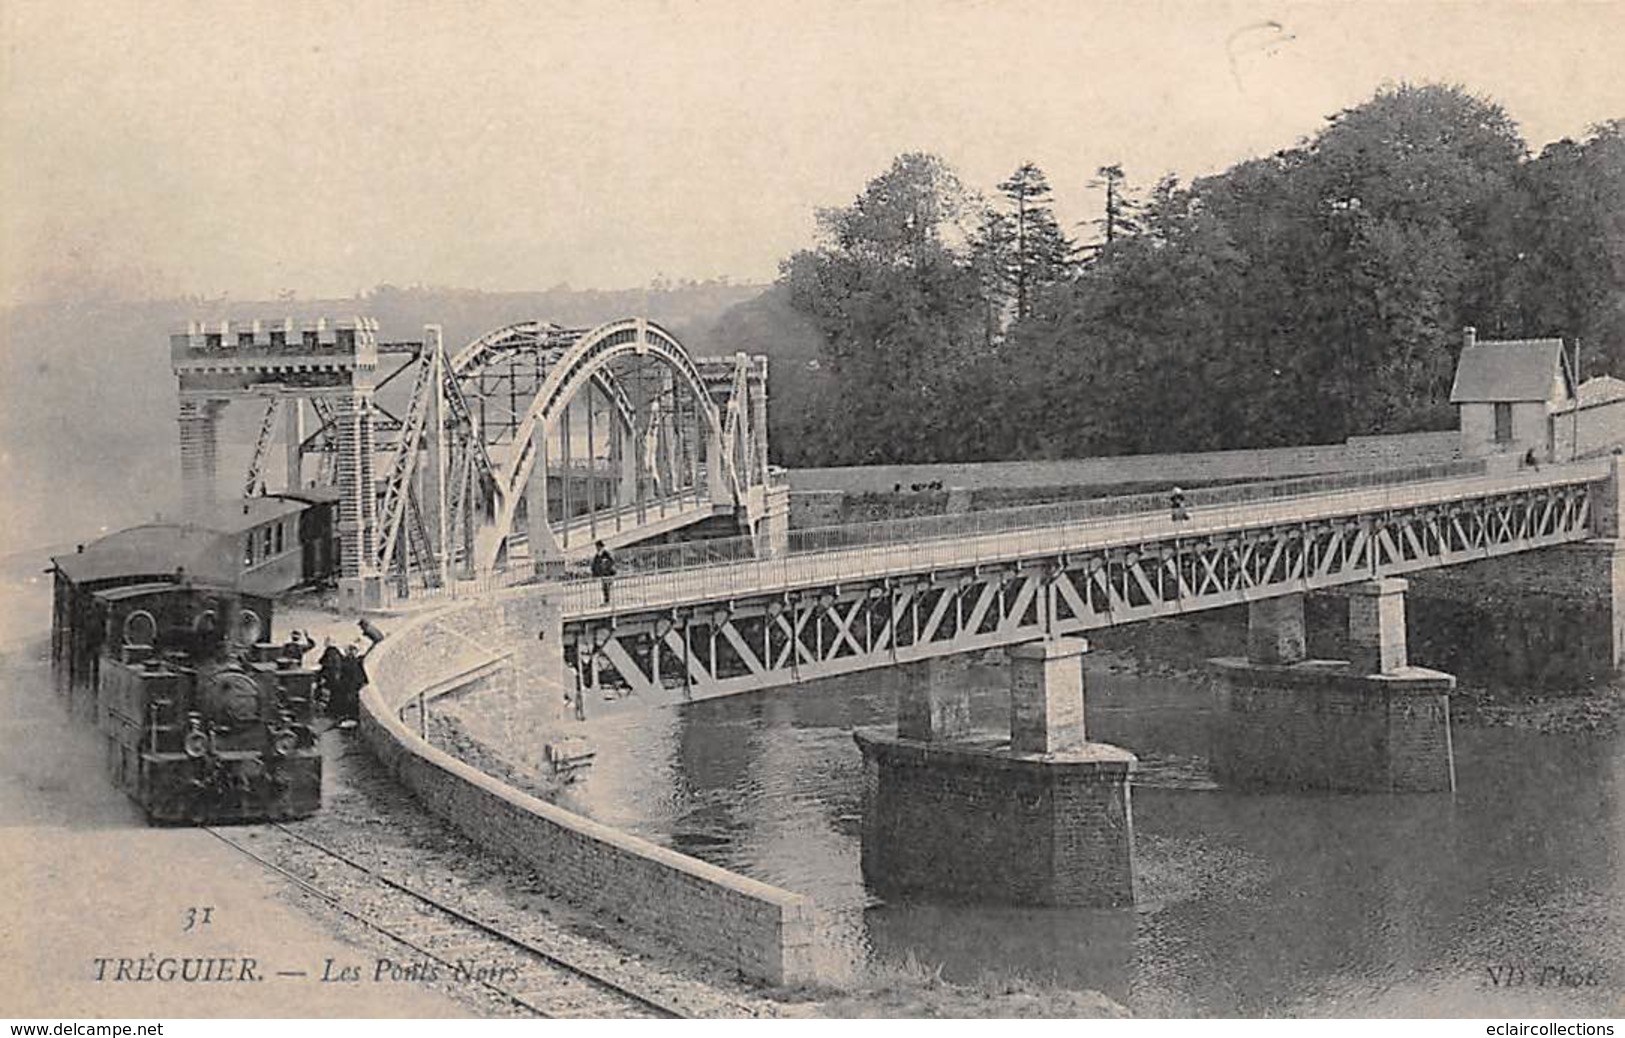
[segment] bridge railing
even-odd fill
[[[618,573],[645,573],[664,572],[751,560],[757,557],[754,538],[747,536],[735,536],[623,549],[614,555]]]
[[[561,603],[567,615],[594,611],[608,604],[618,611],[690,603],[723,603],[767,589],[837,585],[847,580],[962,568],[1021,557],[1071,551],[1089,529],[1089,539],[1133,543],[1153,530],[1195,539],[1235,528],[1237,523],[1313,522],[1355,513],[1383,511],[1477,495],[1593,481],[1606,475],[1606,469],[1594,462],[1491,478],[1484,465],[1457,467],[1433,478],[1404,481],[1351,478],[1331,487],[1324,478],[1298,482],[1299,494],[1279,492],[1259,496],[1211,495],[1188,501],[1193,513],[1190,522],[1170,525],[1166,508],[1062,513],[1071,516],[1045,525],[1013,523],[1009,513],[982,513],[995,517],[977,528],[963,527],[957,535],[832,544],[820,551],[802,551],[771,558],[742,558],[679,569],[640,571],[619,568],[606,604],[597,579],[561,580]],[[1166,504],[1158,495],[1137,495],[1135,499]]]
[[[789,532],[789,554],[806,555],[879,545],[939,541],[1070,525],[1086,521],[1166,511],[1169,502],[1165,493],[1149,493],[942,515],[806,528]],[[1366,471],[1219,486],[1186,492],[1189,507],[1203,507],[1366,487],[1425,481],[1485,474],[1487,464],[1483,458],[1393,469]],[[758,557],[753,538],[744,536],[624,549],[616,555],[617,569],[622,574],[664,572],[748,561]]]
[[[777,559],[760,559],[752,537],[731,537],[625,549],[617,553],[616,604],[628,602],[627,596],[660,598],[667,584],[677,580],[684,591],[726,596],[740,576],[739,564],[748,564],[762,576],[792,566],[799,576],[844,577],[858,555],[880,565],[895,561],[898,549],[908,548],[910,565],[961,560],[960,544],[996,536],[1004,548],[1040,547],[1056,531],[1085,523],[1129,516],[1167,513],[1167,494],[1151,493],[947,515],[791,530],[788,555]],[[1188,490],[1186,506],[1197,509],[1368,488],[1386,488],[1432,481],[1485,475],[1489,466],[1483,458],[1401,468],[1345,473]],[[450,587],[412,591],[414,598],[462,597],[538,579],[527,567],[454,582]],[[590,607],[598,582],[587,575],[584,560],[568,565],[560,582],[571,600]]]
[[[591,534],[595,529],[599,534],[617,533],[646,522],[689,513],[709,505],[710,500],[702,489],[687,488],[671,494],[582,513],[567,520],[552,523],[553,533],[563,541],[567,532],[572,549],[592,544]]]
[[[883,543],[930,541],[1075,524],[1079,522],[1168,511],[1170,501],[1166,493],[1146,493],[1014,508],[792,531],[791,553],[821,551]],[[1487,470],[1483,458],[1407,468],[1335,474],[1214,487],[1184,492],[1187,506],[1195,508],[1304,496],[1325,492],[1481,475]]]

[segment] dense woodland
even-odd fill
[[[1458,88],[1430,85],[1386,88],[1364,104],[1332,115],[1320,132],[1297,146],[1184,185],[1172,177],[1138,190],[1116,165],[1066,180],[1105,193],[1099,220],[1073,233],[1057,225],[1046,173],[1025,163],[987,196],[964,184],[941,159],[923,154],[901,155],[847,207],[820,212],[818,245],[786,259],[772,291],[725,314],[707,338],[713,348],[770,348],[778,357],[774,387],[775,455],[788,466],[1055,457],[1330,442],[1355,434],[1447,427],[1455,420],[1446,399],[1465,323],[1487,338],[1554,336],[1581,340],[1584,374],[1625,373],[1625,122],[1613,121],[1533,154],[1502,108]]]

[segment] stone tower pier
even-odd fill
[[[1010,737],[978,737],[970,731],[964,690],[953,683],[936,660],[910,664],[899,697],[897,734],[860,732],[855,735],[865,760],[862,860],[865,878],[879,890],[953,900],[1024,905],[1109,907],[1133,905],[1136,895],[1131,797],[1135,757],[1125,749],[1086,740],[1083,658],[1089,646],[1083,639],[1055,639],[1010,648]]]
[[[1223,783],[1241,787],[1400,792],[1454,791],[1455,780],[1448,697],[1456,682],[1452,675],[1410,664],[1407,656],[1404,579],[1380,579],[1353,586],[1349,592],[1349,660],[1306,660],[1302,595],[1290,595],[1249,604],[1249,657],[1211,660],[1222,681],[1212,755],[1213,771]]]

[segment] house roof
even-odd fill
[[[1577,391],[1578,402],[1580,407],[1590,407],[1625,398],[1625,381],[1611,376],[1598,376],[1581,383]]]
[[[1563,344],[1561,339],[1539,339],[1484,342],[1462,349],[1450,398],[1451,403],[1553,401],[1553,387],[1560,377],[1564,391],[1560,399],[1565,400],[1573,397],[1573,387],[1564,358]]]

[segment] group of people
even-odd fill
[[[373,647],[385,637],[378,628],[363,618],[357,623],[368,643],[364,651],[358,643],[353,643],[340,650],[331,637],[325,639],[320,655],[313,663],[318,673],[315,684],[315,697],[338,727],[347,729],[357,726],[361,690],[370,682],[363,662]],[[294,630],[283,647],[282,655],[303,665],[306,657],[317,646],[307,632]]]

